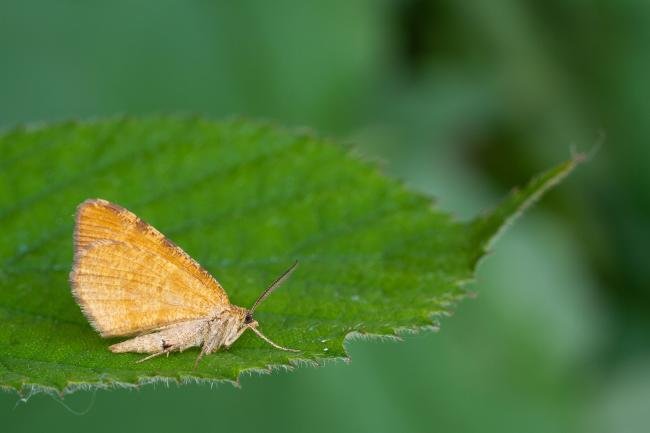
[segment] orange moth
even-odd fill
[[[70,277],[72,294],[93,327],[104,337],[133,336],[132,338],[108,347],[113,353],[133,352],[150,354],[138,363],[163,354],[199,346],[201,350],[195,362],[195,367],[202,357],[223,347],[228,348],[248,329],[277,349],[295,351],[276,344],[261,333],[253,314],[257,306],[288,278],[297,266],[297,261],[261,294],[250,309],[232,305],[220,284],[192,258],[157,230],[126,209],[102,199],[89,199],[80,204],[77,209],[74,233],[74,262]]]

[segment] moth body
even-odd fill
[[[149,359],[152,357],[176,351],[180,352],[193,347],[202,347],[198,360],[202,357],[218,350],[222,347],[228,348],[250,327],[258,327],[256,320],[246,324],[247,309],[235,306],[230,306],[225,309],[218,309],[213,317],[205,319],[193,320],[177,323],[147,334],[140,335],[128,340],[109,346],[110,350],[115,353],[133,352],[140,353],[149,353],[154,355],[141,360]]]

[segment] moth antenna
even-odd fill
[[[279,277],[265,290],[261,294],[250,309],[249,308],[249,313],[252,315],[258,305],[263,301],[288,278],[298,265],[298,261],[295,261],[292,266],[288,269]]]
[[[288,348],[279,345],[275,343],[261,333],[260,331],[253,327],[249,327],[252,331],[256,333],[259,337],[274,347],[281,350],[293,352],[300,352],[300,350]]]

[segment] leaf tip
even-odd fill
[[[494,243],[507,228],[525,211],[536,202],[547,192],[562,181],[578,166],[587,161],[593,156],[594,150],[588,152],[578,152],[572,149],[570,158],[530,180],[526,186],[520,189],[516,188],[493,210],[474,219],[470,224],[474,230],[472,230],[473,234],[478,237],[478,241],[483,247],[483,252],[489,251]]]

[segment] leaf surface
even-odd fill
[[[0,136],[0,263],[0,385],[23,392],[36,389],[66,391],[84,387],[139,384],[155,380],[237,380],[241,372],[347,357],[343,340],[352,335],[394,335],[438,326],[439,317],[451,312],[454,304],[468,293],[463,283],[471,280],[478,260],[486,253],[496,235],[519,213],[572,170],[579,160],[574,158],[542,174],[490,212],[465,223],[434,207],[431,198],[409,190],[344,148],[308,134],[243,120],[216,122],[197,118],[156,117],[137,119],[115,119],[83,123],[73,122],[9,131]],[[301,265],[288,282],[261,305],[255,315],[264,333],[280,344],[301,349],[300,353],[279,352],[247,332],[228,350],[208,356],[193,370],[196,349],[136,364],[141,354],[113,354],[106,348],[120,338],[104,340],[89,325],[71,296],[68,277],[71,265],[73,215],[77,204],[90,197],[100,197],[124,206],[160,230],[212,273],[236,305],[250,306],[264,287],[297,259]]]

